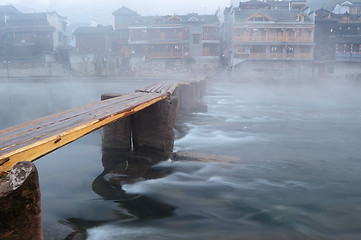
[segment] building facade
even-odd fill
[[[8,18],[5,25],[1,30],[3,43],[8,46],[8,50],[11,51],[11,56],[16,57],[33,57],[45,52],[43,51],[53,52],[62,47],[67,46],[67,37],[65,33],[66,29],[66,18],[60,16],[55,12],[49,12],[45,13],[23,13],[14,15]]]
[[[353,68],[355,64],[359,64],[361,61],[361,15],[360,11],[361,7],[361,3],[354,3],[347,1],[336,5],[333,11],[329,11],[322,9],[316,11],[316,24],[317,26],[315,40],[316,44],[315,59],[315,66],[317,66],[320,76],[332,75],[338,68],[339,76],[346,75],[354,70],[348,68]]]
[[[157,60],[177,60],[180,62],[186,62],[191,58],[199,62],[210,60],[219,62],[220,48],[220,23],[217,15],[199,15],[195,13],[184,15],[152,16],[140,16],[138,13],[123,6],[123,7],[113,13],[115,21],[115,54],[121,57],[124,63],[129,63],[131,66],[143,63],[150,63]]]
[[[99,25],[96,27],[80,27],[76,29],[73,33],[76,39],[75,51],[72,52],[70,56],[70,62],[73,70],[80,72],[84,75],[94,75],[94,74],[99,76],[103,75],[107,76],[111,70],[113,73],[115,68],[109,69],[109,65],[114,66],[112,55],[113,55],[114,35],[114,28],[111,26],[105,26]]]
[[[302,10],[305,5],[305,1],[250,1],[248,2],[241,2],[239,6],[226,9],[225,14],[225,33],[227,41],[224,47],[224,54],[230,66],[234,66],[246,60],[289,61],[312,61],[314,50],[314,37],[315,25],[312,19]]]

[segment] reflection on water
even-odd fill
[[[208,104],[208,113],[196,113],[178,120],[175,150],[198,152],[223,155],[239,156],[241,160],[234,163],[212,162],[172,161],[110,151],[102,151],[100,133],[95,132],[37,161],[40,175],[44,221],[47,221],[49,215],[68,220],[71,224],[86,231],[90,240],[107,239],[233,239],[261,240],[280,239],[359,239],[361,234],[359,223],[361,219],[361,191],[359,187],[361,180],[359,172],[361,168],[361,103],[360,84],[351,82],[282,83],[278,82],[268,83],[233,81],[219,78],[211,83],[205,100]]]

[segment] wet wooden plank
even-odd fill
[[[30,125],[20,128],[15,127],[13,131],[1,134],[0,145],[1,146],[5,145],[7,140],[14,138],[20,135],[28,133],[32,134],[35,130],[39,132],[39,129],[57,123],[70,121],[74,121],[79,118],[82,119],[84,118],[84,115],[89,114],[95,117],[98,111],[104,111],[111,107],[119,107],[119,104],[123,105],[130,104],[136,104],[136,102],[144,100],[144,94],[134,94],[130,95],[126,95],[125,98],[115,98],[110,101],[104,101],[97,103],[99,104],[94,104],[86,105],[85,108],[81,108],[71,112],[67,111],[56,115],[51,118],[47,118],[37,121],[35,121]],[[57,124],[59,127],[63,127],[61,125]],[[135,101],[135,103],[129,102],[131,101]]]
[[[171,94],[174,92],[178,85],[178,82],[159,82],[161,83],[156,83],[148,86],[142,89],[137,90],[137,92],[141,92],[156,93],[154,92],[161,93],[167,93]]]
[[[115,98],[84,106],[48,116],[0,131],[0,174],[4,174],[8,171],[19,161],[32,161],[83,136],[112,122],[141,110],[163,99],[168,97],[169,93],[136,93]]]
[[[75,118],[80,115],[88,113],[100,108],[101,109],[105,107],[111,105],[107,102],[103,101],[93,104],[91,104],[69,110],[59,113],[54,114],[25,123],[21,124],[5,129],[0,132],[1,139],[0,140],[0,145],[2,145],[5,140],[10,138],[15,137],[24,133],[32,131],[37,128],[46,126],[56,122],[59,122],[70,119]],[[131,99],[135,99],[140,97],[140,95],[134,94],[134,96],[127,95],[121,98],[113,99],[113,101],[115,104],[119,101],[128,101]]]
[[[133,109],[135,105],[136,106],[143,103],[148,101],[150,96],[161,96],[156,94],[137,94],[141,96],[136,99],[129,98],[129,101],[122,101],[117,104],[113,104],[108,106],[103,106],[99,109],[95,109],[91,108],[89,111],[82,114],[77,115],[73,118],[68,118],[63,120],[39,127],[33,128],[32,130],[22,134],[20,138],[17,136],[13,138],[7,139],[1,142],[0,153],[10,147],[18,145],[31,140],[36,139],[43,138],[50,134],[59,134],[69,128],[73,128],[81,125],[85,122],[99,119],[103,119],[113,114],[117,114],[118,112],[122,112]],[[108,101],[108,103],[113,103],[113,101]],[[22,142],[18,142],[21,138]]]

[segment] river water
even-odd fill
[[[100,131],[95,132],[36,161],[40,176],[44,228],[57,221],[85,230],[89,240],[112,239],[258,239],[361,239],[361,174],[361,106],[360,83],[348,81],[315,81],[311,82],[271,81],[232,79],[218,75],[209,80],[207,94],[204,99],[208,106],[208,112],[181,117],[177,124],[175,150],[240,157],[238,162],[223,162],[221,157],[216,162],[163,161],[150,168],[159,177],[139,179],[127,182],[118,187],[108,184],[114,174],[102,174],[106,162],[123,158],[117,153],[102,154]],[[49,82],[36,82],[30,85],[23,82],[5,84],[2,93],[4,105],[1,110],[2,128],[39,114],[46,114],[98,100],[101,92],[126,92],[147,85],[148,80],[118,82],[114,81],[64,84]],[[18,106],[25,115],[20,118],[13,108],[8,106]],[[19,94],[25,95],[28,99],[18,98]],[[40,106],[33,105],[40,100]]]

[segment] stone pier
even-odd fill
[[[167,153],[171,153],[173,150],[175,135],[174,129],[176,118],[177,113],[178,99],[175,97],[168,97],[170,98],[161,101],[133,115],[133,138],[134,150],[148,149],[152,149]]]
[[[103,149],[109,148],[113,148],[118,149],[122,151],[131,151],[131,136],[132,132],[131,121],[131,116],[127,117],[123,118],[116,121],[103,127],[102,132],[102,145]],[[106,100],[111,98],[123,96],[120,94],[108,93],[101,96],[101,101]]]
[[[14,166],[6,177],[0,179],[0,239],[13,240],[42,240],[43,238],[41,222],[41,199],[37,169],[33,163],[29,162],[19,162]]]
[[[183,114],[188,114],[197,111],[206,111],[207,107],[202,101],[205,91],[205,79],[197,81],[177,83],[175,88],[169,93],[169,97],[146,108],[132,115],[108,125],[103,128],[103,148],[112,148],[138,151],[144,149],[150,149],[166,153],[172,153],[173,149],[175,135],[174,128],[178,111]],[[170,87],[165,84],[158,85],[154,84],[144,90],[136,90],[145,93],[154,91],[156,92],[163,91],[162,86]],[[102,94],[102,100],[122,96],[118,94]]]

